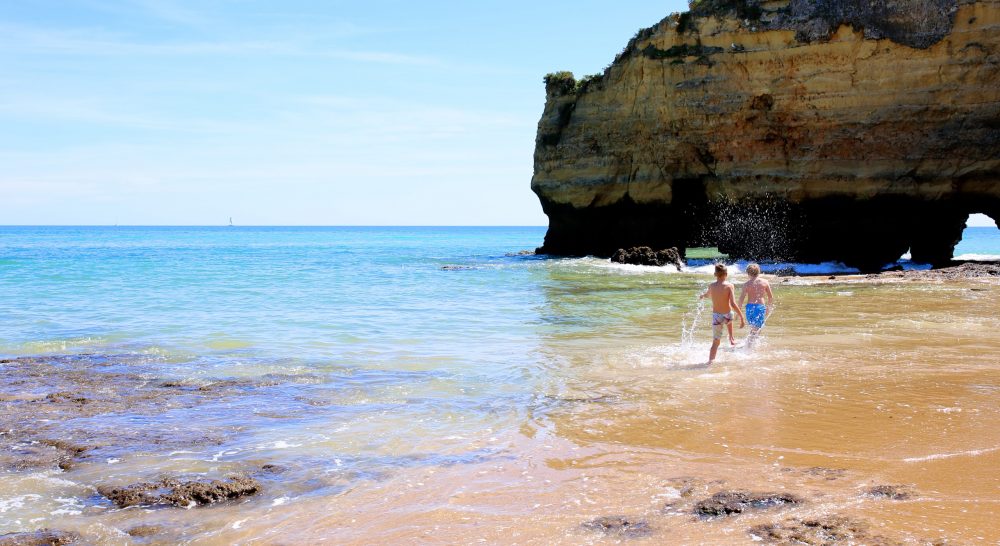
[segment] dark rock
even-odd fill
[[[51,439],[41,439],[40,443],[68,453],[75,456],[78,456],[90,449],[90,447],[76,444],[65,440]]]
[[[138,525],[127,530],[127,534],[133,537],[142,538],[153,536],[160,533],[163,529],[159,526],[155,525]]]
[[[46,529],[42,529],[37,531],[0,535],[0,546],[57,546],[70,545],[79,543],[81,539],[79,535],[75,533]]]
[[[145,505],[168,504],[179,506],[206,505],[255,494],[261,490],[260,484],[252,478],[241,476],[233,476],[224,481],[219,480],[201,481],[181,481],[171,478],[166,478],[156,482],[142,482],[119,488],[103,486],[98,487],[98,492],[120,508]]]
[[[6,447],[0,454],[0,469],[15,471],[20,471],[50,468],[58,468],[65,471],[71,470],[78,462],[86,457],[85,454],[91,446],[78,445],[69,441],[44,438],[32,441],[21,432],[12,431],[0,436],[0,447]]]
[[[849,25],[858,30],[862,30],[866,39],[889,39],[897,43],[916,48],[927,48],[939,41],[951,32],[958,0],[887,0],[876,2],[865,0],[792,0],[786,12],[781,14],[770,23],[769,28],[796,30],[797,40],[808,42],[828,40],[832,32],[842,25]]]
[[[639,538],[648,536],[652,533],[652,529],[646,521],[630,518],[623,516],[605,516],[582,524],[583,528],[593,531],[598,531],[608,535],[629,538]]]
[[[782,468],[781,471],[802,476],[816,477],[831,481],[842,478],[847,474],[847,470],[842,468],[832,468],[815,466],[806,468],[794,468],[790,467]]]
[[[792,0],[787,7],[764,18],[766,13],[757,0],[701,0],[690,10],[693,15],[704,17],[714,16],[719,17],[734,16],[756,28],[771,30],[795,30],[797,40],[804,42],[827,41],[833,32],[842,25],[849,25],[863,32],[866,39],[889,39],[897,43],[916,48],[926,48],[939,41],[951,31],[958,0],[886,0],[875,2],[868,0]]]
[[[696,503],[694,509],[695,514],[704,517],[710,517],[725,516],[742,513],[748,510],[766,509],[779,506],[800,504],[804,501],[795,495],[784,493],[766,493],[743,491],[723,491]]]
[[[772,273],[777,276],[785,277],[794,276],[798,276],[798,275],[794,268],[788,267],[779,268]]]
[[[912,490],[906,486],[898,485],[879,485],[868,488],[865,492],[866,496],[895,500],[906,500],[911,498],[915,495]]]
[[[793,518],[780,523],[763,524],[751,528],[747,531],[752,537],[756,537],[768,544],[789,545],[817,545],[830,546],[838,544],[863,544],[871,546],[887,546],[901,544],[883,536],[871,534],[866,522],[836,515],[805,519]]]
[[[271,374],[253,378],[178,380],[159,376],[163,371],[158,362],[147,355],[82,355],[78,354],[12,358],[0,367],[0,441],[0,471],[22,471],[42,469],[69,470],[92,459],[121,458],[137,450],[158,449],[168,451],[221,444],[238,429],[233,427],[209,425],[196,419],[188,420],[180,426],[149,426],[150,419],[131,419],[109,427],[105,420],[92,418],[111,414],[155,417],[174,410],[190,410],[205,404],[230,398],[267,396],[262,389],[281,385],[318,383],[319,376],[309,374],[293,375]]]
[[[655,266],[674,265],[679,270],[683,268],[683,263],[677,248],[671,248],[654,251],[651,247],[645,246],[640,246],[627,249],[618,249],[611,257],[612,262],[637,265]]]
[[[45,400],[51,402],[61,402],[66,401],[81,404],[85,404],[89,401],[81,395],[68,392],[59,392],[46,395]]]
[[[224,482],[216,480],[208,482],[186,482],[176,485],[171,493],[164,495],[164,499],[176,505],[190,505],[192,502],[199,505],[204,505],[255,494],[261,490],[260,483],[250,477],[233,477]]]
[[[901,278],[919,280],[953,280],[996,277],[1000,275],[1000,263],[988,262],[966,262],[959,265],[937,269],[925,270],[893,271],[886,271],[879,274],[868,275],[867,279]]]

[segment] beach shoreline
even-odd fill
[[[177,232],[92,230],[67,236],[41,229],[8,236],[0,329],[0,433],[0,535],[56,529],[98,544],[310,543],[324,538],[342,543],[466,543],[575,544],[607,541],[746,544],[828,529],[861,543],[981,542],[998,540],[995,469],[1000,460],[999,370],[1000,334],[985,327],[996,316],[997,277],[931,278],[902,274],[771,277],[778,303],[756,346],[723,347],[715,364],[705,365],[712,336],[707,302],[697,300],[709,277],[704,271],[622,265],[595,258],[559,259],[507,254],[510,249],[528,248],[542,230],[258,230]],[[738,283],[744,263],[730,267]]]

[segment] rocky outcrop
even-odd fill
[[[62,546],[66,545],[79,544],[81,539],[78,534],[56,530],[44,529],[31,532],[16,533],[0,535],[0,546]]]
[[[835,515],[825,515],[811,518],[792,518],[780,523],[761,524],[747,530],[753,540],[771,544],[794,546],[809,545],[863,544],[875,546],[896,546],[904,543],[869,531],[872,526],[866,521]],[[927,541],[927,543],[946,544],[944,541]]]
[[[616,249],[640,246],[656,248],[714,246],[733,257],[817,262],[837,260],[865,270],[876,270],[910,250],[914,261],[947,263],[970,213],[981,212],[1000,220],[1000,0],[770,0],[700,0],[689,13],[673,15],[636,35],[603,73],[577,81],[570,73],[554,73],[546,78],[546,105],[537,129],[532,186],[550,220],[542,254],[610,256]]]
[[[254,479],[246,476],[233,476],[224,480],[199,480],[183,481],[172,478],[164,478],[157,482],[142,482],[123,487],[98,486],[98,492],[120,508],[161,504],[188,507],[211,504],[255,494],[261,490],[261,484]]]
[[[604,516],[587,522],[582,525],[584,529],[600,532],[611,537],[630,538],[641,538],[650,536],[652,533],[652,527],[644,520],[622,516]]]
[[[694,509],[695,514],[702,517],[713,517],[734,515],[749,511],[788,505],[797,505],[802,503],[803,499],[795,495],[787,493],[766,493],[743,491],[723,491],[696,503]]]
[[[664,249],[655,251],[649,247],[635,247],[627,249],[618,249],[611,257],[611,262],[626,264],[652,266],[659,266],[672,265],[679,270],[683,269],[683,265],[682,260],[676,248]]]

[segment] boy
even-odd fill
[[[722,336],[724,326],[728,326],[730,343],[735,345],[732,330],[732,309],[736,312],[740,319],[740,329],[745,326],[744,316],[735,302],[733,285],[727,282],[728,272],[724,264],[715,264],[715,272],[716,282],[710,284],[705,293],[700,296],[701,300],[710,296],[713,304],[713,343],[710,350],[709,365],[715,360]]]
[[[768,281],[759,277],[761,271],[758,264],[752,263],[747,266],[746,271],[750,278],[742,287],[739,302],[741,307],[746,299],[746,319],[750,326],[750,334],[747,339],[747,344],[751,345],[757,337],[766,320],[773,306],[774,298]],[[764,302],[765,296],[767,300],[766,306]]]

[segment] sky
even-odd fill
[[[686,7],[686,1],[506,1],[172,0],[0,0],[0,203],[0,224],[139,225],[221,225],[232,219],[236,225],[546,225],[546,219],[530,187],[536,125],[544,104],[543,74],[568,69],[578,76],[600,72],[636,31]]]
[[[601,71],[636,31],[686,7],[686,1],[552,2],[509,0],[450,1],[222,0],[0,0],[0,187],[0,224],[74,224],[215,225],[232,222],[244,225],[545,225],[547,221],[530,187],[536,125],[544,104],[543,74],[559,69],[582,75]]]

